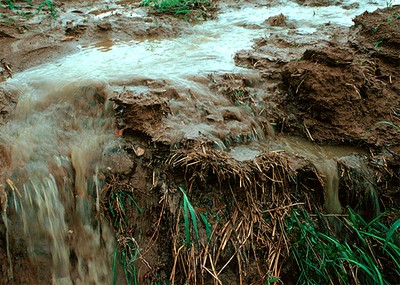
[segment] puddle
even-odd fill
[[[83,49],[94,49],[98,50],[102,52],[107,52],[111,51],[115,43],[114,41],[107,38],[105,38],[92,45],[88,46],[82,46]]]

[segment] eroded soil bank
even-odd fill
[[[113,271],[119,276],[126,275],[142,284],[270,284],[279,279],[278,284],[295,284],[302,272],[292,253],[291,243],[295,242],[297,236],[289,230],[288,220],[296,209],[305,209],[309,214],[327,213],[348,215],[348,205],[370,222],[379,212],[400,208],[399,200],[400,136],[395,128],[383,122],[399,125],[400,99],[399,71],[400,31],[400,8],[396,6],[358,16],[350,30],[327,25],[322,34],[332,34],[330,40],[316,40],[310,35],[290,35],[286,38],[268,37],[255,40],[254,50],[240,51],[235,55],[236,64],[257,71],[244,74],[215,74],[190,78],[195,84],[178,86],[169,80],[137,79],[124,83],[111,85],[117,130],[115,136],[123,138],[123,151],[115,149],[108,162],[108,171],[102,173],[105,184],[101,191],[102,215],[114,230],[117,250],[114,258],[122,261]],[[139,29],[121,15],[105,26],[93,20],[77,25],[67,34],[68,24],[60,26],[55,43],[37,41],[50,47],[7,52],[9,62],[19,70],[47,59],[50,50],[75,48],[77,43],[93,43],[94,38],[123,39],[142,32],[144,36],[172,36],[184,30],[176,26],[190,24],[168,18],[155,29],[147,27],[154,21],[138,19]],[[22,238],[13,233],[7,242],[5,225],[0,225],[1,240],[0,255],[2,284],[53,284],[46,253],[40,263],[31,263]],[[327,200],[329,165],[325,161],[334,161],[338,178],[339,212]],[[17,98],[3,91],[1,98],[3,121],[11,120]],[[27,45],[28,40],[15,40],[16,34],[5,32],[4,46]],[[282,15],[265,22],[272,26],[290,26]],[[309,141],[339,146],[331,149],[316,150]],[[8,150],[2,148],[2,170],[9,164]],[[350,241],[352,236],[338,226],[335,233]],[[14,280],[10,279],[7,245],[10,249]],[[19,54],[30,53],[35,59],[24,62]],[[394,284],[399,277],[395,275],[384,275],[385,279]],[[386,222],[391,225],[400,216],[394,214]],[[93,90],[96,98],[103,94],[103,88]],[[124,272],[123,262],[130,263],[130,272]],[[70,45],[63,42],[65,36],[71,37]],[[0,194],[13,191],[8,185]],[[309,6],[316,1],[298,1]],[[383,266],[394,266],[388,258]],[[119,278],[117,284],[124,284],[124,278]],[[292,143],[288,136],[299,138]],[[0,196],[3,206],[5,196]]]
[[[133,208],[130,228],[139,244],[151,244],[144,251],[151,266],[139,263],[137,269],[142,283],[149,282],[148,275],[170,278],[179,283],[189,282],[197,283],[260,284],[272,276],[279,276],[282,284],[295,284],[300,272],[290,254],[290,232],[287,236],[285,218],[299,202],[311,213],[324,210],[329,204],[324,195],[328,182],[317,166],[321,159],[309,158],[300,152],[263,145],[262,151],[251,149],[251,143],[285,135],[299,136],[309,141],[342,146],[354,146],[355,155],[337,156],[339,179],[339,201],[344,215],[346,205],[355,209],[367,220],[371,220],[379,213],[393,208],[399,210],[399,156],[397,152],[399,133],[394,127],[377,122],[399,123],[397,111],[400,93],[398,55],[400,35],[399,30],[399,6],[358,16],[348,34],[338,29],[335,41],[309,42],[306,36],[293,39],[265,38],[257,40],[253,51],[238,52],[235,59],[237,64],[258,70],[258,75],[229,74],[210,77],[202,82],[213,92],[230,101],[220,117],[216,115],[211,104],[207,106],[197,102],[195,90],[190,98],[196,106],[188,112],[176,108],[176,102],[187,99],[186,91],[173,89],[165,83],[149,83],[150,91],[140,96],[121,92],[115,100],[118,107],[117,120],[127,142],[127,148],[134,162],[132,174],[117,177],[123,181],[130,181],[136,200],[146,205],[140,214]],[[184,224],[182,220],[186,213],[181,202],[186,197],[182,189],[186,191],[195,210],[203,220],[199,219],[200,243],[185,249]],[[168,127],[175,114],[192,114],[191,119],[216,126],[211,139],[209,135],[196,135],[190,140],[185,130]],[[246,146],[253,151],[242,151],[241,156],[234,154],[240,146]],[[117,229],[119,236],[126,237],[126,228]],[[136,221],[148,225],[139,229]],[[238,121],[241,127],[231,127]],[[400,216],[394,214],[392,222]]]

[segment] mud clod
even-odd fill
[[[130,130],[137,133],[143,133],[150,136],[154,136],[154,132],[162,126],[162,118],[166,116],[169,112],[169,108],[167,102],[160,98],[144,96],[138,96],[129,91],[125,91],[116,98],[111,99],[117,104],[116,112],[119,119],[119,129]]]
[[[288,26],[287,21],[287,17],[285,15],[281,14],[279,14],[279,15],[268,18],[265,22],[272,26],[274,26],[283,27]]]
[[[372,13],[365,12],[365,13],[357,17],[353,20],[355,24],[352,29],[349,39],[350,44],[357,49],[368,53],[372,56],[380,59],[386,63],[395,67],[395,68],[399,68],[400,64],[400,37],[399,33],[400,23],[400,9],[398,5],[384,10],[378,10]]]

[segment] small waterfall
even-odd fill
[[[108,157],[118,143],[115,137],[112,116],[107,102],[108,90],[106,84],[90,81],[83,81],[64,84],[39,79],[19,89],[20,95],[15,114],[15,119],[3,128],[0,138],[6,149],[10,149],[11,160],[7,174],[9,196],[7,212],[3,212],[2,216],[7,229],[7,237],[21,238],[26,245],[29,258],[33,264],[41,264],[52,277],[54,284],[63,285],[79,284],[83,285],[92,284],[107,285],[111,283],[111,254],[115,248],[115,239],[106,222],[101,219],[99,214],[101,181],[100,177],[106,167]],[[9,212],[12,226],[8,227],[7,214]],[[12,274],[10,265],[10,278]]]
[[[368,166],[367,159],[362,156],[349,156],[338,159],[340,166],[340,172],[343,173],[343,183],[346,187],[346,191],[342,194],[351,206],[358,212],[368,221],[373,219],[380,214],[380,204],[376,190],[375,182],[376,178],[372,170]]]
[[[342,206],[339,197],[339,179],[338,161],[343,157],[353,157],[353,154],[362,152],[361,150],[350,147],[320,146],[314,143],[298,138],[286,137],[282,137],[276,145],[271,148],[275,149],[279,149],[305,157],[314,165],[319,175],[318,176],[323,187],[324,207],[325,212],[329,214],[338,214],[342,213]]]
[[[70,190],[72,185],[63,185],[67,187],[60,187],[53,175],[40,179],[34,178],[22,186],[21,198],[17,198],[17,207],[16,212],[20,217],[27,242],[29,256],[33,261],[49,257],[51,258],[53,279],[56,284],[110,284],[110,274],[111,262],[110,255],[113,249],[114,238],[109,227],[100,220],[96,220],[96,216],[92,210],[93,206],[90,197],[85,198],[74,194]]]
[[[60,199],[60,192],[58,188],[54,177],[51,175],[42,179],[32,176],[28,182],[23,185],[22,189],[20,189],[21,195],[17,202],[19,206],[16,212],[20,215],[23,225],[23,231],[26,237],[28,246],[28,254],[32,259],[39,258],[43,255],[51,256],[52,260],[54,274],[56,279],[60,277],[68,276],[70,268],[69,263],[69,249],[66,239],[68,228],[65,219],[65,210],[62,202]]]
[[[6,243],[7,259],[9,266],[8,273],[8,277],[11,281],[13,278],[13,267],[10,250],[9,235],[9,230],[7,214],[6,209],[2,209],[2,219],[5,226],[6,231],[5,236],[6,234]]]
[[[341,204],[339,200],[339,180],[337,160],[333,159],[325,159],[325,160],[314,162],[314,164],[321,177],[322,183],[324,190],[324,209],[327,213],[332,214],[339,214],[342,212],[342,208]]]

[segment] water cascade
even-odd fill
[[[342,193],[346,195],[348,200],[353,200],[352,208],[361,213],[362,213],[364,218],[369,221],[377,217],[380,213],[380,202],[376,190],[376,186],[373,179],[374,175],[373,171],[368,166],[367,161],[368,160],[361,156],[349,156],[338,159],[338,161],[341,165],[341,172],[345,172],[342,178],[347,187],[351,189],[351,193]]]
[[[333,159],[327,159],[319,162],[314,163],[319,173],[321,174],[323,183],[324,191],[324,208],[327,213],[334,214],[339,214],[342,212],[342,208],[341,204],[339,200],[339,182],[337,162]]]
[[[302,139],[290,137],[283,137],[269,146],[272,149],[282,149],[287,152],[302,156],[309,160],[315,167],[319,175],[320,180],[323,187],[324,205],[324,210],[330,214],[340,214],[342,211],[342,206],[339,200],[339,181],[338,160],[344,157],[353,157],[354,154],[361,153],[363,152],[358,149],[350,147],[324,146],[320,146],[308,141]]]
[[[101,186],[100,171],[105,169],[107,158],[119,144],[113,135],[114,131],[112,116],[108,100],[108,91],[105,84],[85,80],[54,85],[38,80],[20,87],[19,101],[15,111],[15,118],[3,131],[1,138],[4,145],[11,150],[11,163],[8,176],[13,186],[7,209],[13,217],[12,231],[22,231],[28,247],[28,253],[31,259],[39,264],[49,258],[53,261],[52,272],[54,280],[57,284],[110,284],[110,255],[113,250],[113,237],[108,227],[99,217],[99,190]],[[32,88],[37,84],[44,88]]]
[[[10,237],[8,222],[7,214],[6,209],[2,209],[2,219],[5,226],[6,244],[7,260],[9,264],[8,275],[12,280],[13,276],[13,271],[11,255],[10,250],[10,245],[9,247],[10,242],[9,235]]]

